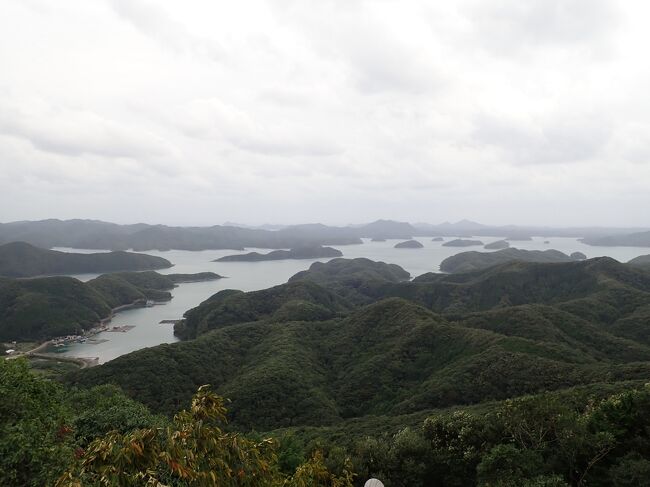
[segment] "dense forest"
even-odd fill
[[[120,389],[110,384],[83,389],[66,387],[30,372],[23,359],[0,361],[0,480],[4,485],[113,486],[172,485],[308,487],[360,487],[370,477],[381,478],[388,487],[424,487],[432,485],[526,487],[599,486],[647,486],[650,475],[650,387],[638,382],[599,383],[590,386],[484,403],[478,406],[430,411],[424,416],[387,417],[377,415],[361,423],[347,422],[337,427],[293,428],[260,433],[238,433],[226,424],[226,403],[204,386],[199,388],[188,408],[170,417],[151,413],[147,407],[125,396]]]
[[[95,367],[60,375],[61,384],[33,375],[19,359],[2,363],[5,411],[12,411],[3,424],[3,452],[8,452],[12,441],[22,448],[2,458],[4,479],[17,479],[32,467],[44,478],[62,485],[137,485],[155,481],[167,485],[294,485],[361,486],[367,477],[378,477],[388,486],[524,486],[647,485],[650,471],[650,390],[646,384],[650,371],[650,271],[606,258],[555,263],[509,262],[482,270],[453,274],[426,274],[412,279],[401,267],[365,259],[339,259],[314,264],[282,285],[256,292],[221,291],[188,312],[175,330],[184,341],[140,350]],[[84,286],[120,300],[121,279],[138,289],[161,289],[175,280],[150,272],[102,276]],[[51,391],[39,399],[49,406],[15,408],[24,399],[20,381]],[[41,457],[36,465],[25,458],[34,448]],[[192,439],[178,444],[179,434]],[[45,418],[39,410],[54,408]]]
[[[59,336],[79,334],[95,326],[102,320],[111,316],[113,308],[133,304],[145,304],[146,300],[163,301],[171,299],[170,289],[180,282],[196,280],[219,279],[219,275],[212,273],[162,275],[152,271],[105,274],[84,283],[74,278],[61,276],[29,279],[0,278],[0,340],[6,341],[17,340],[43,340]]]
[[[30,372],[26,361],[20,360],[0,360],[0,484],[8,486],[28,486],[39,487],[53,485],[58,487],[171,485],[180,486],[304,487],[311,485],[338,487],[352,487],[353,476],[350,461],[346,460],[338,469],[340,473],[330,471],[321,451],[316,449],[309,456],[304,457],[270,437],[244,436],[224,429],[227,424],[225,401],[205,387],[200,387],[190,404],[172,418],[153,414],[144,406],[128,398],[115,386],[100,386],[88,389],[65,389],[59,384]]]
[[[121,271],[138,271],[168,268],[172,266],[171,262],[160,257],[121,251],[86,254],[55,251],[38,248],[24,242],[13,242],[0,246],[0,276],[13,277],[29,277],[51,275],[93,273],[99,273]]]
[[[440,270],[451,273],[468,272],[486,269],[496,265],[514,261],[536,262],[541,263],[568,262],[575,260],[568,255],[556,250],[547,250],[543,251],[533,250],[527,250],[512,248],[503,248],[495,252],[482,252],[474,251],[458,253],[443,260],[440,265]],[[496,243],[503,242],[507,244],[504,240]],[[490,247],[485,246],[486,249]]]
[[[217,393],[229,399],[230,429],[241,432],[266,431],[303,460],[319,448],[332,471],[342,474],[346,457],[361,478],[376,475],[393,485],[637,485],[650,464],[644,457],[648,447],[648,419],[638,419],[650,402],[650,392],[643,386],[650,373],[650,273],[603,257],[580,262],[548,263],[511,262],[479,271],[451,275],[427,274],[410,281],[402,268],[365,259],[335,259],[327,263],[316,263],[280,286],[256,292],[222,291],[188,312],[176,331],[186,341],[137,351],[100,366],[67,376],[68,387],[95,387],[112,383],[155,413],[168,417],[185,406],[201,385],[210,383]]]
[[[423,275],[412,282],[402,281],[387,264],[341,259],[313,266],[314,270],[301,273],[286,284],[249,293],[222,291],[187,313],[176,334],[194,340],[137,351],[80,374],[75,380],[83,386],[113,382],[158,412],[171,413],[187,402],[198,385],[208,383],[232,400],[232,421],[240,427],[262,430],[305,425],[316,426],[377,414],[404,415],[441,407],[474,403],[610,380],[640,380],[650,375],[650,338],[645,334],[650,306],[650,274],[606,258],[580,262],[545,264],[515,262],[473,273]],[[334,285],[323,285],[322,276],[336,280],[336,275],[323,270],[339,270],[345,278]],[[348,264],[358,273],[347,273]]]

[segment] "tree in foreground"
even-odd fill
[[[353,475],[348,466],[340,476],[330,472],[325,465],[322,454],[317,452],[305,463],[299,466],[290,477],[280,473],[276,455],[277,447],[275,440],[252,441],[236,433],[225,432],[222,428],[226,421],[226,410],[223,399],[210,391],[207,386],[202,386],[192,400],[191,408],[177,414],[169,427],[138,429],[125,434],[114,431],[91,442],[85,450],[78,452],[78,461],[58,479],[57,487],[78,487],[90,485],[105,486],[146,486],[293,487],[352,487]]]
[[[36,486],[51,485],[68,463],[73,451],[73,438],[72,431],[62,389],[55,383],[36,376],[30,373],[26,360],[0,360],[0,485],[25,486]]]

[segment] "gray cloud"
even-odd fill
[[[475,129],[471,137],[472,143],[496,147],[511,162],[519,164],[564,164],[586,161],[603,154],[611,135],[611,124],[607,119],[569,114],[538,121],[521,120],[515,121],[482,114],[475,119]]]
[[[597,50],[605,47],[602,43],[618,25],[619,15],[616,2],[609,0],[529,0],[525,1],[513,0],[498,0],[489,2],[475,1],[465,7],[464,12],[471,21],[480,47],[486,47],[500,53],[510,53],[524,48],[555,47],[574,44],[593,47]]]
[[[344,151],[339,145],[304,125],[297,125],[285,120],[275,120],[268,124],[255,119],[243,110],[216,98],[193,100],[180,109],[180,114],[174,116],[173,123],[178,124],[187,135],[198,138],[224,140],[241,150],[263,155],[292,157],[297,156],[310,156],[319,157],[339,154]]]
[[[217,61],[222,61],[225,57],[224,52],[220,45],[213,40],[194,35],[181,24],[172,18],[158,5],[144,0],[108,0],[109,4],[119,16],[130,23],[138,30],[164,47],[179,53],[188,53],[205,57]]]
[[[444,84],[441,72],[437,70],[432,59],[427,59],[422,52],[402,44],[399,40],[387,38],[381,30],[369,29],[357,29],[349,38],[345,38],[343,49],[353,72],[356,85],[361,92],[372,94],[387,92],[402,92],[416,94],[420,94],[437,90]]]
[[[428,93],[438,90],[447,81],[437,62],[443,63],[422,45],[407,40],[409,36],[404,35],[390,19],[385,22],[367,13],[368,2],[340,2],[334,1],[316,5],[303,2],[290,2],[291,8],[284,7],[276,9],[276,13],[283,21],[308,35],[310,41],[316,49],[332,63],[333,68],[342,69],[359,92],[366,94],[396,93],[417,94]],[[332,17],[330,22],[322,22],[324,14]]]
[[[74,157],[91,154],[108,157],[131,157],[164,156],[172,150],[162,138],[148,131],[105,118],[91,111],[49,106],[43,103],[33,103],[30,111],[7,104],[0,104],[0,133],[24,139],[40,150]]]
[[[68,0],[53,8],[48,0],[5,0],[0,3],[0,46],[0,98],[0,193],[4,220],[49,217],[85,217],[204,224],[227,220],[343,223],[386,217],[424,221],[468,218],[487,222],[647,225],[646,209],[650,204],[650,119],[646,94],[650,75],[645,58],[650,34],[646,25],[650,3],[603,0],[452,0],[448,2],[361,0],[215,2],[211,0],[107,0],[103,2]]]

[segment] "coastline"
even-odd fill
[[[6,358],[13,359],[21,357],[34,357],[42,359],[63,362],[69,362],[77,364],[81,368],[85,368],[95,366],[99,364],[99,357],[86,357],[64,356],[57,354],[44,352],[55,343],[59,339],[53,338],[40,343],[37,347],[22,353],[13,355]],[[106,331],[106,327],[112,320],[115,315],[121,311],[137,308],[147,307],[150,300],[143,299],[139,299],[130,303],[124,304],[111,309],[109,316],[101,319],[92,327],[84,331],[82,337],[90,337]],[[151,301],[155,304],[163,304],[171,300],[171,299],[163,301]]]

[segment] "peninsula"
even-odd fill
[[[70,253],[39,248],[24,242],[13,242],[0,246],[0,276],[13,277],[30,277],[50,275],[96,273],[101,273],[119,271],[137,271],[161,269],[172,267],[172,263],[164,258],[143,254],[121,251],[84,254],[80,253]]]

